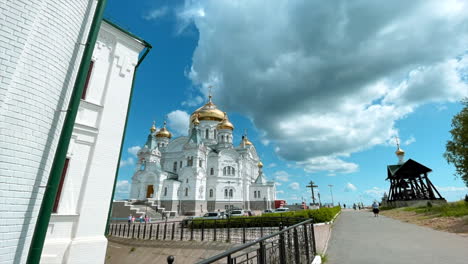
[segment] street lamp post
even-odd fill
[[[332,206],[334,206],[333,194],[332,189],[333,185],[329,184],[328,186],[330,187],[331,196],[332,202]]]

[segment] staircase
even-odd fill
[[[154,220],[163,219],[163,216],[173,217],[177,217],[177,212],[173,211],[166,211],[165,208],[160,207],[157,205],[157,201],[153,200],[143,201],[132,200],[128,201],[113,201],[112,216],[113,220],[118,220],[125,221],[130,214],[136,218],[146,215]]]

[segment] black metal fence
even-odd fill
[[[312,220],[307,220],[286,228],[280,228],[283,230],[265,236],[207,259],[197,263],[199,264],[219,263],[236,264],[247,263],[270,264],[311,263],[316,253],[314,229]]]
[[[134,239],[161,240],[178,240],[215,241],[235,243],[246,243],[278,232],[289,226],[304,220],[295,218],[283,218],[279,219],[276,217],[266,218],[244,218],[229,220],[206,220],[184,221],[170,221],[155,223],[111,223],[109,229],[108,235],[110,236]]]

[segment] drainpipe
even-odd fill
[[[124,140],[126,135],[128,119],[129,119],[129,115],[131,107],[131,100],[133,95],[134,89],[134,81],[135,83],[137,69],[146,56],[152,48],[151,44],[147,43],[146,41],[142,41],[146,48],[146,50],[138,61],[136,65],[134,70],[131,88],[128,104],[127,112],[126,117],[124,128],[124,130],[121,141],[121,145],[118,159],[116,173],[114,179],[114,183],[111,197],[106,225],[106,227],[104,235],[107,235],[109,230],[109,224],[111,216],[113,199],[115,192],[120,164],[122,153],[123,148],[124,144]]]
[[[92,55],[101,24],[102,19],[107,0],[98,0],[83,54],[80,64],[68,107],[55,154],[47,184],[38,216],[29,251],[27,261],[28,264],[39,264],[45,240],[53,206],[56,198],[57,192],[69,145],[78,110]]]

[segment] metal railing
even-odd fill
[[[201,219],[186,221],[170,221],[151,223],[110,223],[108,236],[133,239],[160,240],[172,240],[187,241],[191,240],[202,241],[215,241],[235,243],[246,243],[268,235],[270,235],[282,230],[286,227],[293,225],[304,220],[303,218],[267,217],[260,217],[256,218],[238,218],[215,220],[205,220]]]
[[[198,264],[220,263],[235,264],[247,263],[270,264],[311,263],[316,253],[314,228],[312,220],[307,220],[283,229],[281,231],[265,236],[253,241],[229,250],[225,252],[199,262]]]

